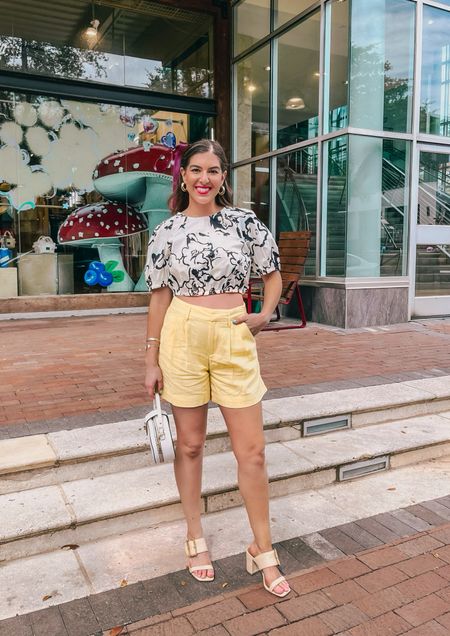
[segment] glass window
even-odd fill
[[[128,3],[136,9],[126,9],[111,3],[74,0],[49,11],[47,2],[40,0],[29,2],[19,0],[13,3],[1,2],[2,16],[0,27],[0,68],[37,74],[136,87],[191,96],[212,97],[212,17],[205,13],[200,14],[180,8],[175,9],[157,2]]]
[[[424,5],[423,32],[422,76],[420,122],[420,130],[426,133],[445,136],[450,136],[450,12]]]
[[[421,152],[420,154],[417,223],[423,225],[450,225],[450,154],[440,153]]]
[[[348,126],[348,44],[349,22],[348,16],[349,4],[346,0],[334,0],[326,5],[326,29],[325,52],[324,89],[324,129],[325,133],[336,131]]]
[[[405,141],[356,136],[351,135],[350,139],[348,173],[347,253],[346,277],[357,277],[399,276],[406,274],[406,239],[408,220],[409,176],[408,172],[410,143]]]
[[[167,202],[172,190],[171,163],[173,152],[170,146],[182,141],[193,141],[208,135],[208,118],[171,112],[16,93],[4,91],[0,96],[0,234],[11,233],[15,241],[10,267],[17,267],[20,294],[27,295],[69,293],[97,293],[103,291],[147,291],[142,275],[149,231],[169,215]],[[44,235],[51,254],[40,254],[34,243]],[[102,262],[107,274],[101,276],[91,268],[94,261]]]
[[[234,121],[236,136],[236,144],[235,151],[237,160],[248,158],[269,151],[269,100],[270,68],[269,47],[266,46],[236,63],[236,78],[235,87],[237,107],[234,113]]]
[[[348,152],[348,140],[347,135],[330,140],[324,143],[322,214],[322,252],[321,275],[341,277],[345,276],[346,254],[346,227],[347,205],[347,174]]]
[[[268,34],[270,29],[270,0],[244,0],[235,7],[234,12],[234,54],[237,55]]]
[[[412,91],[414,46],[414,28],[416,3],[409,0],[361,0],[352,3],[351,16],[351,60],[350,83],[350,125],[361,128],[401,132],[408,132],[411,128]]]
[[[319,71],[320,45],[320,12],[316,12],[279,38],[278,45],[277,132],[277,147],[284,147],[317,136],[318,132]]]
[[[290,20],[305,10],[314,3],[315,0],[274,0],[275,16],[275,28]]]
[[[311,231],[311,240],[309,253],[305,266],[305,275],[315,276],[317,200],[317,185],[318,149],[317,144],[277,158],[277,195],[276,199],[277,205],[276,209],[277,217],[276,227],[278,232],[285,231],[296,231],[307,230]]]
[[[450,245],[445,244],[441,245],[418,245],[416,248],[416,284],[415,295],[420,297],[427,296],[446,296],[450,294]]]
[[[237,168],[234,172],[234,201],[237,206],[253,210],[258,217],[270,228],[270,213],[269,209],[270,193],[270,175],[269,160],[262,160],[257,162]]]

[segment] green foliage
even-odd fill
[[[117,267],[118,263],[118,261],[114,260],[110,260],[105,263],[105,267],[106,271],[111,272]]]
[[[122,271],[115,271],[112,273],[114,282],[121,282],[123,281],[125,277],[125,273]]]
[[[47,75],[67,77],[80,79],[87,76],[87,66],[91,67],[89,75],[93,72],[96,77],[106,77],[106,70],[105,66],[107,59],[106,55],[102,52],[65,45],[57,46],[49,42],[30,40],[30,41],[17,37],[4,37],[0,37],[0,67],[9,70],[19,70],[38,73]]]

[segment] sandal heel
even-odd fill
[[[247,571],[251,576],[259,571],[259,568],[255,562],[254,559],[247,549],[246,554],[246,567]]]

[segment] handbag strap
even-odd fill
[[[163,418],[161,405],[160,396],[158,392],[155,392],[155,396],[153,402],[153,407],[156,412],[157,418],[157,422],[160,429],[162,432],[163,426]]]
[[[162,417],[161,406],[160,396],[158,392],[155,391],[154,399],[153,401],[153,405],[154,409],[158,411],[158,415],[161,417]]]

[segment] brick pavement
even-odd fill
[[[293,574],[289,578],[293,593],[285,599],[275,599],[260,589],[240,590],[220,599],[208,599],[202,603],[185,607],[162,616],[157,616],[126,626],[117,628],[116,633],[133,636],[153,636],[201,634],[205,636],[255,636],[259,634],[270,636],[325,636],[337,634],[344,636],[387,636],[401,634],[413,636],[448,636],[450,632],[450,523],[438,528],[396,540],[390,544],[373,548]],[[113,636],[114,632],[110,630],[103,635]]]
[[[206,584],[196,583],[186,571],[182,571],[66,603],[26,615],[0,621],[0,636],[188,636],[195,634],[206,636],[324,636],[393,636],[399,634],[414,636],[450,635],[450,549],[450,496],[343,525],[317,534],[322,540],[321,555],[309,546],[311,537],[290,539],[276,545],[293,591],[284,599],[279,599],[265,592],[256,576],[254,584],[244,569],[243,554],[215,561],[216,582]],[[426,513],[434,508],[448,511],[442,516],[435,513],[432,521]],[[353,544],[345,543],[345,537],[353,537]],[[386,541],[378,538],[383,527]]]
[[[1,321],[0,364],[0,436],[3,428],[8,427],[10,436],[41,432],[43,423],[53,423],[61,428],[105,421],[114,413],[116,419],[138,416],[149,406],[143,383],[143,343],[145,328],[145,314],[121,314],[102,316]],[[435,375],[450,374],[450,320],[429,320],[381,328],[350,330],[346,331],[310,324],[306,329],[261,333],[257,340],[263,377],[269,389],[267,397],[349,388],[362,385],[379,384]]]

